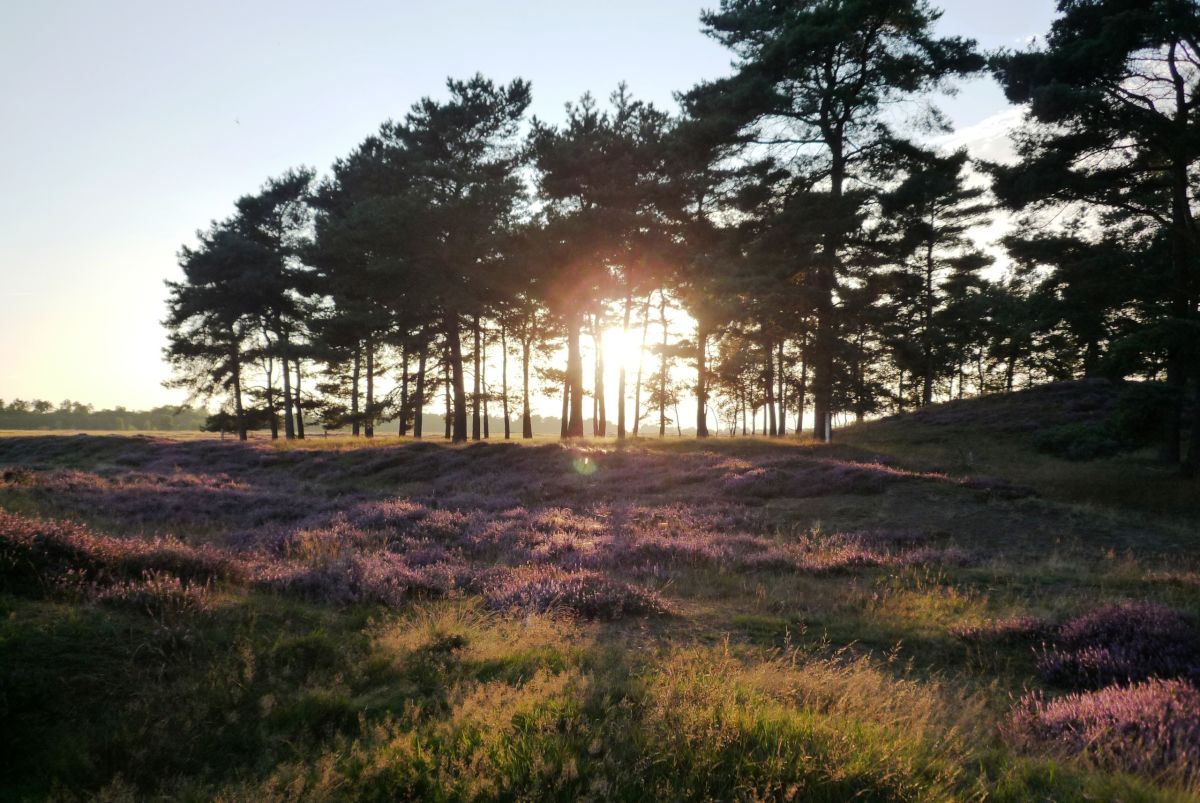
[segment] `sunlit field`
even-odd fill
[[[1200,791],[1200,708],[1191,682],[1200,677],[1200,568],[1194,482],[1170,481],[1149,517],[1135,503],[1152,463],[1137,456],[1075,464],[1039,455],[1005,425],[1013,406],[1057,408],[1061,397],[1036,393],[934,409],[974,434],[939,445],[944,420],[909,417],[852,428],[837,445],[745,439],[467,445],[319,438],[286,444],[171,437],[27,434],[0,439],[0,795],[7,799],[435,799],[1176,800]],[[1126,478],[1127,496],[1093,499],[1077,489],[1117,474]]]

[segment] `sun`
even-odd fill
[[[639,363],[639,358],[642,354],[642,327],[631,327],[626,333],[620,326],[607,328],[603,332],[603,345],[606,369],[617,371],[623,366],[629,376],[635,373]]]

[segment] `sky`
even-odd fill
[[[161,387],[169,372],[162,360],[165,280],[180,277],[175,255],[207,222],[230,215],[234,200],[292,166],[309,165],[321,170],[425,94],[439,96],[447,76],[464,77],[479,72],[501,82],[518,76],[533,82],[533,115],[559,121],[564,103],[587,91],[603,98],[624,80],[635,96],[669,108],[674,92],[728,73],[731,55],[700,32],[699,13],[716,3],[681,0],[472,0],[341,2],[214,0],[203,3],[47,0],[0,3],[0,331],[0,399],[40,398],[136,408],[183,402],[183,392]],[[1008,0],[1001,9],[979,0],[943,0],[942,33],[971,36],[984,48],[1017,47],[1048,30],[1054,0]],[[945,141],[988,152],[1004,148],[1004,131],[1018,119],[990,78],[962,84],[958,95],[937,101],[958,131]]]

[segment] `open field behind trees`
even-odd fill
[[[43,435],[0,438],[0,791],[4,799],[432,799],[1185,800],[1200,792],[1200,735],[1194,683],[1200,676],[1199,487],[1140,454],[1073,462],[1034,449],[1048,429],[1090,421],[1115,397],[1110,387],[1084,383],[949,405],[853,428],[835,445],[764,439],[453,445],[340,439],[241,443],[203,438]]]

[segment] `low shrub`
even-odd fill
[[[1038,694],[1029,694],[1018,703],[1004,727],[1009,741],[1023,751],[1081,757],[1105,768],[1150,775],[1164,776],[1187,783],[1200,779],[1200,691],[1186,680],[1151,680],[1128,686],[1111,686],[1098,691],[1071,694],[1049,701]]]
[[[1200,639],[1194,622],[1175,610],[1153,603],[1138,602],[1105,606],[1069,621],[1058,629],[1050,645],[1043,648],[1038,657],[1038,669],[1047,682],[1070,688],[1098,688],[1109,684],[1136,681],[1154,677],[1162,678],[1183,677],[1200,679]]]
[[[629,616],[666,614],[667,607],[657,594],[630,584],[611,580],[598,573],[589,571],[565,572],[549,569],[540,569],[531,571],[513,573],[506,581],[489,590],[486,595],[489,606],[495,609],[520,609],[536,612],[544,612],[562,609],[570,611],[587,619],[614,620]]]

